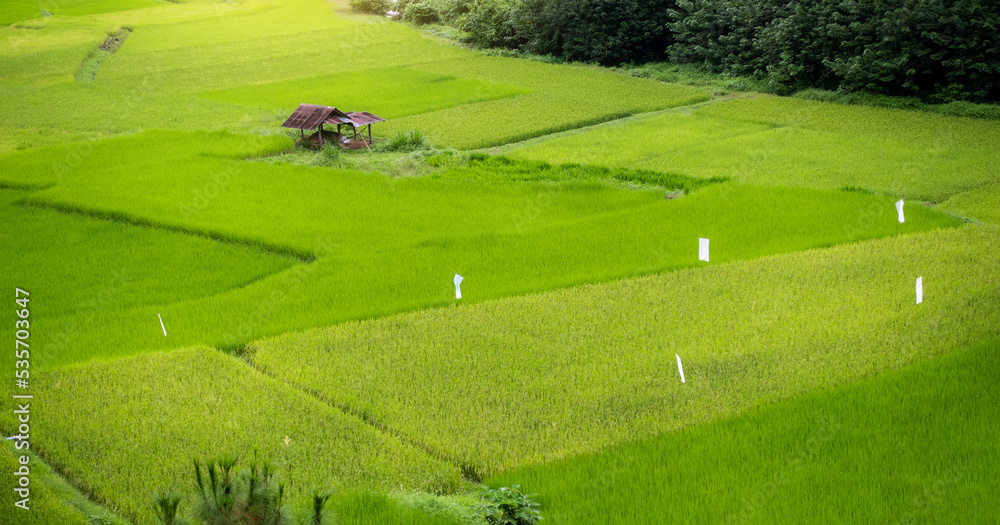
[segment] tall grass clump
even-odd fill
[[[411,129],[404,131],[398,132],[388,139],[382,141],[376,142],[374,150],[380,152],[410,152],[422,149],[428,149],[429,145],[421,131],[417,129]]]

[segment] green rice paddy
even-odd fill
[[[126,0],[7,1],[0,9],[0,284],[30,291],[30,358],[4,354],[0,394],[31,393],[32,511],[12,506],[18,449],[0,446],[0,524],[152,523],[151,494],[168,489],[183,492],[181,515],[192,517],[191,457],[255,453],[275,464],[296,504],[320,487],[335,489],[329,504],[339,523],[478,524],[476,487],[520,485],[537,494],[547,523],[753,522],[990,522],[997,476],[995,364],[1000,323],[1000,124],[992,121],[756,95],[716,98],[708,91],[584,65],[561,65],[482,54],[384,17],[350,15],[344,2],[253,0],[239,2]],[[377,141],[408,131],[425,139],[415,152],[311,151],[294,146],[299,133],[278,127],[300,102],[370,111],[389,119],[373,127]],[[9,400],[0,418],[4,438],[19,431]],[[125,27],[131,32],[114,54],[101,47]],[[11,380],[29,358],[30,390]],[[698,259],[698,238],[711,239],[710,263]],[[0,316],[9,335],[20,316],[9,307]],[[905,223],[898,223],[894,201],[905,199]],[[924,302],[914,301],[917,277],[923,277]],[[454,275],[463,275],[462,300],[455,299]]]

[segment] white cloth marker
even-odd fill
[[[454,280],[456,299],[461,299],[462,297],[460,286],[464,278],[458,274],[455,274]]]
[[[167,336],[167,332],[163,323],[162,318],[158,312],[158,317],[160,321],[161,327],[163,331],[163,333],[165,337]]]
[[[916,304],[922,303],[923,297],[922,277],[918,277],[916,280]]]
[[[709,262],[709,239],[705,238],[699,238],[699,260]]]
[[[682,383],[684,383],[685,379],[682,364],[681,359],[678,354],[674,353],[677,360],[677,364],[680,376]]]
[[[904,201],[905,200],[901,199],[895,203],[897,209],[898,215],[898,223],[905,223],[904,210]]]

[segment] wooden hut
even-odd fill
[[[378,122],[384,122],[384,119],[368,112],[343,112],[334,107],[310,104],[300,104],[293,114],[283,123],[282,127],[300,130],[302,142],[317,147],[326,142],[332,142],[342,146],[351,147],[351,142],[358,142],[359,132],[365,147],[372,142],[371,124]],[[350,140],[343,132],[343,126],[348,126],[352,134]],[[324,124],[336,126],[337,132],[332,132],[323,128]],[[307,138],[304,134],[305,130],[317,130]],[[368,141],[364,140],[365,130],[367,126]]]

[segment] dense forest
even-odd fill
[[[698,64],[713,72],[752,77],[766,82],[777,93],[809,88],[913,96],[932,102],[997,102],[1000,96],[1000,2],[972,0],[644,0],[353,0],[354,9],[422,23],[442,22],[462,29],[465,39],[478,47],[510,49],[570,61],[592,62],[607,66],[663,61]]]

